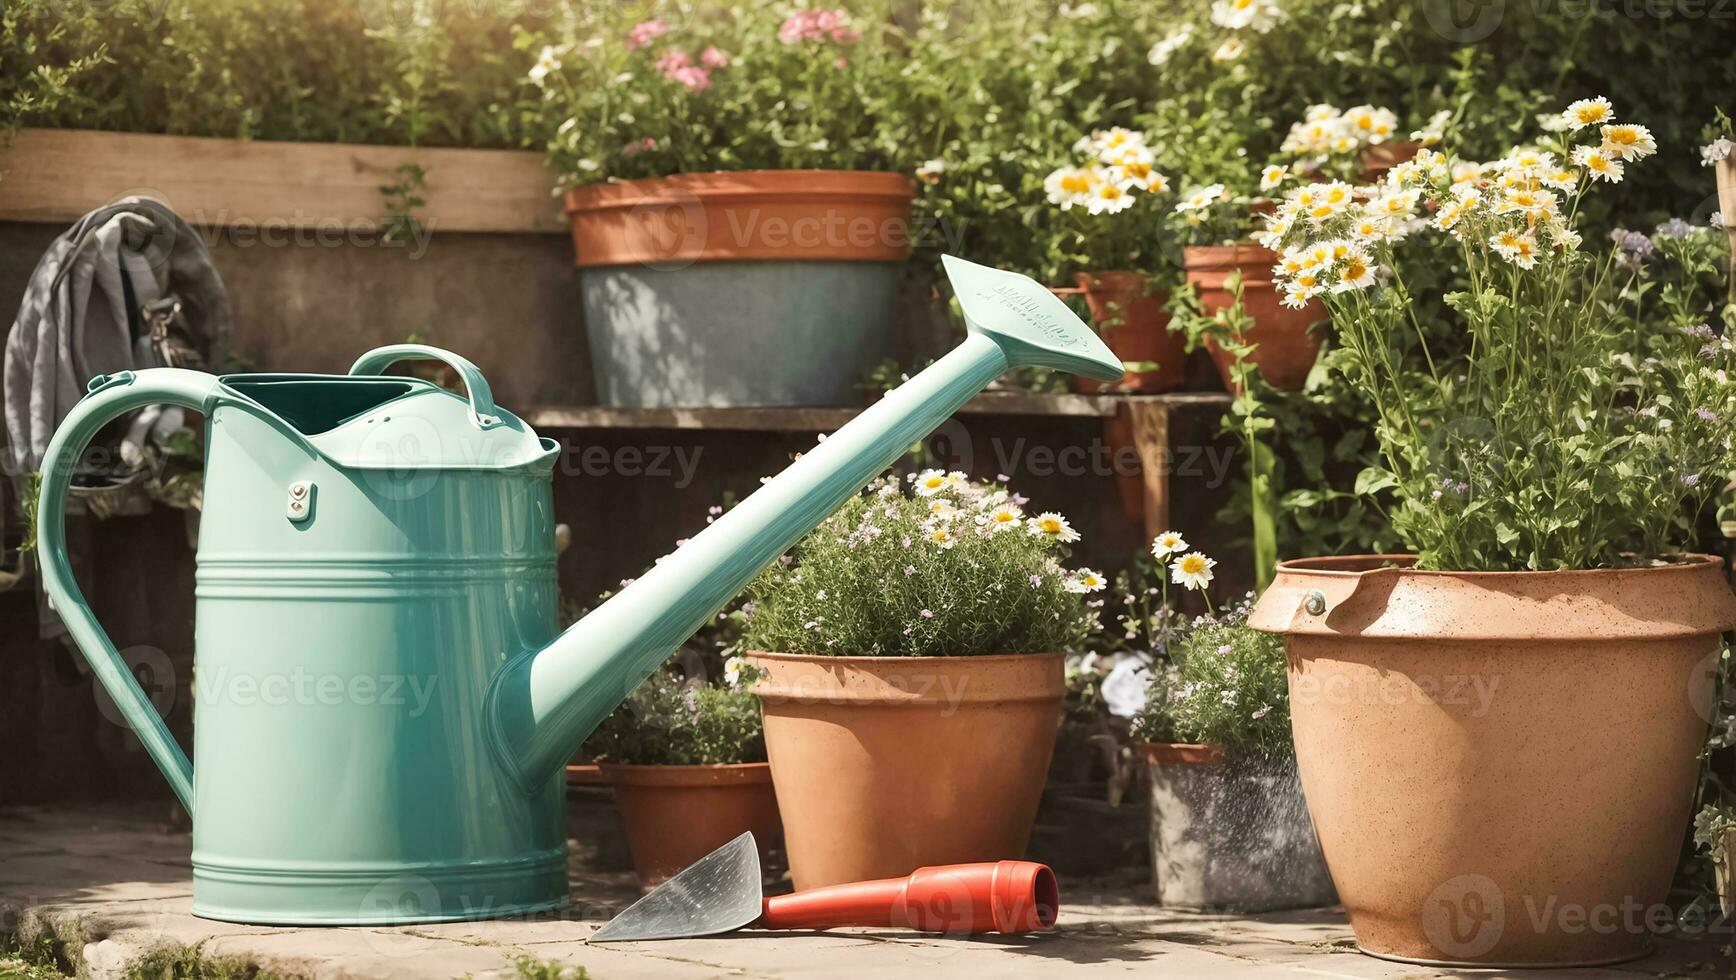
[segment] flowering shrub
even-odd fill
[[[1290,718],[1283,637],[1254,630],[1245,624],[1252,600],[1251,596],[1216,617],[1204,617],[1195,623],[1176,650],[1175,665],[1164,684],[1153,684],[1146,706],[1135,721],[1134,734],[1148,741],[1201,742],[1220,746],[1235,755],[1263,757],[1291,752]]]
[[[636,6],[655,15],[627,21],[619,4],[563,6],[564,22],[551,35],[527,34],[520,44],[538,52],[528,78],[542,90],[542,112],[554,130],[549,146],[551,163],[567,183],[582,184],[613,178],[653,177],[686,172],[805,168],[914,170],[918,159],[874,115],[874,104],[897,84],[889,24],[857,19],[846,9],[791,9],[765,4],[730,6],[685,2]]]
[[[1085,597],[1106,587],[1104,577],[1088,568],[1068,570],[1061,563],[1078,534],[1064,516],[1053,512],[1029,513],[1024,499],[997,484],[973,482],[962,473],[928,470],[909,478],[909,494],[895,476],[879,480],[807,535],[791,552],[760,575],[745,592],[749,603],[742,644],[743,649],[839,656],[958,656],[1068,651],[1079,646],[1096,625],[1096,611]]]
[[[746,690],[754,678],[754,669],[734,657],[726,665],[721,683],[707,683],[703,677],[684,678],[668,670],[658,670],[636,687],[584,743],[584,752],[595,761],[634,765],[684,765],[762,762],[766,760],[759,701]]]
[[[1430,150],[1392,170],[1380,191],[1364,202],[1340,181],[1298,187],[1270,219],[1261,239],[1283,250],[1276,275],[1292,306],[1318,297],[1330,308],[1345,344],[1332,363],[1376,405],[1383,465],[1364,472],[1358,490],[1392,489],[1400,501],[1390,519],[1425,567],[1470,570],[1604,567],[1665,556],[1692,538],[1692,518],[1735,463],[1729,420],[1736,416],[1732,344],[1710,323],[1701,292],[1680,282],[1663,290],[1644,280],[1643,257],[1625,240],[1600,257],[1585,251],[1575,220],[1581,198],[1597,182],[1615,183],[1657,149],[1647,127],[1617,121],[1608,99],[1576,101],[1555,120],[1552,133],[1489,164],[1458,160]],[[1401,240],[1427,230],[1449,236],[1467,273],[1468,287],[1444,297],[1468,337],[1470,349],[1462,364],[1435,360],[1395,250]],[[1406,353],[1417,353],[1420,367],[1407,367]]]

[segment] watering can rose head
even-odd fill
[[[1088,568],[1069,568],[1062,563],[1079,535],[1062,513],[1038,510],[1002,483],[973,481],[961,472],[930,469],[904,477],[886,476],[846,504],[752,582],[747,592],[751,605],[741,641],[745,649],[838,656],[959,656],[1062,651],[1078,647],[1096,627],[1099,601],[1092,597],[1106,586],[1102,575]]]

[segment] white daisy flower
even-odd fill
[[[1187,543],[1181,533],[1173,530],[1161,532],[1153,541],[1151,545],[1151,552],[1155,558],[1162,560],[1173,554],[1184,551],[1188,547]]]
[[[1095,186],[1102,178],[1093,170],[1075,167],[1063,167],[1052,172],[1045,179],[1044,185],[1049,203],[1059,205],[1064,211],[1076,205],[1083,206],[1088,204]]]
[[[1246,51],[1245,43],[1236,38],[1231,37],[1224,40],[1211,56],[1211,60],[1215,62],[1229,62],[1240,58]]]
[[[1027,529],[1030,534],[1051,539],[1063,543],[1070,543],[1078,541],[1080,536],[1064,516],[1056,512],[1045,512],[1027,520]]]
[[[929,497],[946,490],[949,486],[947,474],[939,469],[927,469],[918,474],[914,483],[914,491],[920,496]]]
[[[1215,183],[1191,192],[1175,205],[1174,210],[1178,213],[1201,210],[1210,206],[1222,198],[1225,194],[1225,186],[1220,183]]]
[[[1213,580],[1216,561],[1197,551],[1183,555],[1172,563],[1170,570],[1172,583],[1181,585],[1192,590],[1204,590]]]
[[[1624,164],[1602,147],[1581,146],[1575,149],[1573,159],[1576,164],[1584,168],[1591,179],[1614,183],[1619,183],[1623,178]]]
[[[1260,183],[1261,190],[1268,191],[1276,188],[1288,177],[1290,172],[1288,166],[1271,165],[1264,168],[1261,174]]]
[[[1101,591],[1106,587],[1106,580],[1097,572],[1088,568],[1081,568],[1073,575],[1068,577],[1064,583],[1066,590],[1070,592],[1083,594]]]
[[[1535,266],[1538,244],[1534,235],[1529,232],[1506,231],[1497,234],[1489,239],[1489,244],[1496,252],[1523,269],[1530,269]]]
[[[1599,96],[1575,101],[1560,115],[1567,128],[1577,131],[1593,125],[1601,125],[1611,122],[1614,117],[1613,106],[1606,97]]]
[[[1600,149],[1614,159],[1638,161],[1655,153],[1657,148],[1655,140],[1647,127],[1635,124],[1604,125],[1601,130],[1603,143]]]
[[[1115,214],[1125,210],[1133,205],[1135,199],[1131,192],[1132,185],[1124,181],[1105,180],[1099,183],[1091,193],[1086,206],[1090,215]]]
[[[527,74],[531,82],[539,86],[544,86],[547,75],[560,69],[561,65],[557,50],[551,46],[544,46],[541,50],[537,59]]]

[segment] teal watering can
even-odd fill
[[[560,446],[496,405],[486,380],[469,360],[428,346],[396,345],[364,354],[345,376],[292,374],[212,375],[166,367],[97,378],[54,436],[42,478],[38,533],[45,587],[78,646],[193,818],[194,914],[257,924],[409,923],[506,916],[555,907],[567,901],[563,764],[603,717],[762,569],[1010,366],[1039,365],[1110,381],[1123,375],[1120,362],[1065,305],[1031,279],[946,257],[947,268],[970,329],[963,344],[864,412],[577,624],[559,634],[551,478]],[[87,606],[69,567],[62,513],[73,470],[89,442],[106,423],[134,409],[165,402],[204,414],[207,457],[196,578],[194,770]],[[444,360],[462,376],[468,397],[382,370],[402,359]]]

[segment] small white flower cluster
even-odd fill
[[[1342,111],[1331,105],[1322,103],[1309,107],[1303,120],[1292,125],[1280,149],[1298,158],[1321,160],[1331,157],[1357,153],[1366,148],[1384,143],[1393,138],[1398,126],[1398,118],[1392,110],[1368,105],[1361,105]],[[1437,116],[1430,124],[1444,125],[1445,120]]]
[[[1250,30],[1262,34],[1268,33],[1284,19],[1285,13],[1275,0],[1215,0],[1210,9],[1210,18],[1213,24],[1232,30]]]
[[[928,502],[928,515],[920,528],[922,540],[948,551],[968,534],[985,539],[997,534],[1023,530],[1027,535],[1058,544],[1073,544],[1081,538],[1065,516],[1051,510],[1027,517],[1023,510],[1024,499],[996,485],[972,481],[965,472],[928,469],[907,477],[916,496]],[[1084,594],[1103,590],[1108,583],[1101,573],[1082,567],[1066,576],[1064,583],[1068,591]],[[888,483],[879,492],[897,493],[896,485]],[[907,566],[907,574],[914,574],[914,566]]]
[[[1574,102],[1560,117],[1564,134],[1578,133],[1595,127],[1600,142],[1575,144],[1569,134],[1558,147],[1569,159],[1537,147],[1517,147],[1501,160],[1481,164],[1458,161],[1426,148],[1389,171],[1383,184],[1363,194],[1341,182],[1306,185],[1292,191],[1255,238],[1266,247],[1282,250],[1274,274],[1288,305],[1299,309],[1316,296],[1368,289],[1380,281],[1374,252],[1381,246],[1429,226],[1467,243],[1479,243],[1519,269],[1532,270],[1548,253],[1576,251],[1582,240],[1571,224],[1572,204],[1591,181],[1619,182],[1625,162],[1641,160],[1657,150],[1652,135],[1644,126],[1615,123],[1609,100],[1601,97]],[[1420,216],[1425,210],[1433,215],[1427,222]]]
[[[1736,152],[1736,143],[1726,137],[1720,137],[1701,148],[1702,165],[1707,166],[1713,166],[1731,157],[1733,152]]]
[[[1074,153],[1086,159],[1082,165],[1058,168],[1046,177],[1044,185],[1049,202],[1067,211],[1076,206],[1085,208],[1091,215],[1119,213],[1133,206],[1137,192],[1164,193],[1169,189],[1168,179],[1154,168],[1155,156],[1141,133],[1119,127],[1093,132],[1074,145]]]

